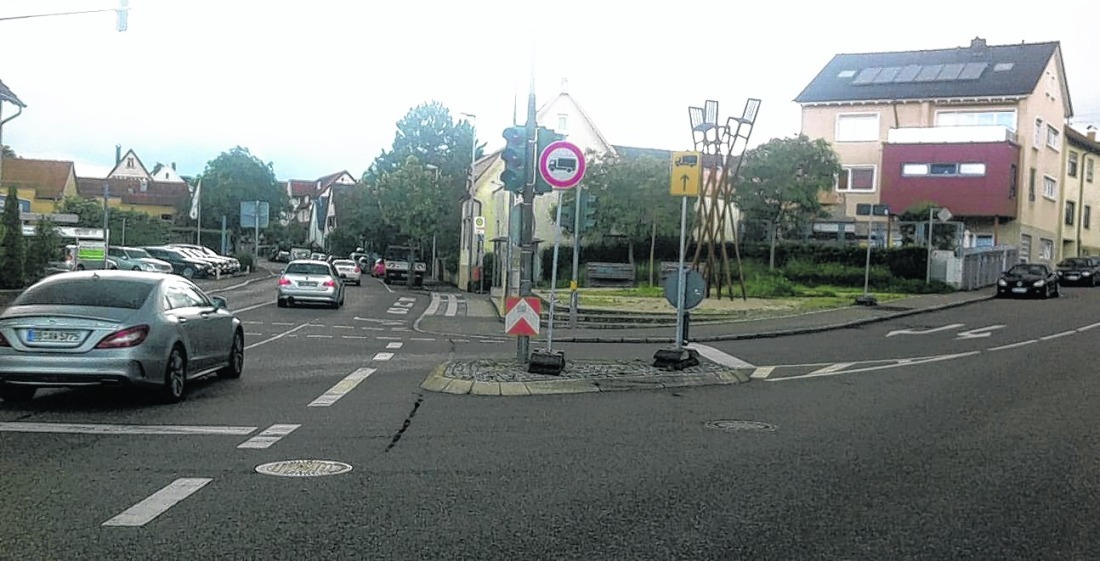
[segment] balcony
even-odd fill
[[[946,126],[942,127],[915,127],[895,128],[888,131],[887,144],[936,144],[985,143],[1008,142],[1016,143],[1016,134],[1012,129],[1002,126]]]
[[[1005,127],[949,127],[952,129],[999,129],[1002,133],[996,141],[928,142],[887,143],[883,148],[881,180],[882,193],[881,202],[888,205],[894,212],[902,212],[920,203],[929,202],[948,207],[956,216],[993,217],[1013,218],[1017,216],[1019,196],[1026,196],[1027,185],[1021,182],[1018,167],[1020,147],[1004,137]],[[904,130],[914,131],[913,136],[925,135],[929,139],[934,137],[933,132],[943,132],[935,128],[919,129],[894,129],[891,133]],[[970,138],[979,137],[973,133]]]

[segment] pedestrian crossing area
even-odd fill
[[[431,292],[429,304],[423,316],[460,317],[464,317],[468,315],[470,307],[465,295],[460,293],[453,293]]]

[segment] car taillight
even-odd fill
[[[357,274],[361,273],[362,272],[360,267],[358,266],[356,266],[354,270]]]
[[[0,333],[0,347],[10,347],[11,345],[3,335],[4,334]]]
[[[288,278],[284,277],[280,277],[278,280],[278,285],[281,286],[288,286],[292,283],[291,282]]]
[[[99,342],[95,347],[100,349],[123,348],[136,346],[142,343],[147,337],[149,330],[149,325],[139,325],[112,333]]]
[[[323,283],[323,286],[328,287],[334,287],[336,284],[334,280],[330,279]]]

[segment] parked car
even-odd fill
[[[168,274],[127,271],[87,271],[62,273],[47,277],[23,291],[0,316],[0,399],[15,401],[31,400],[40,387],[135,386],[155,390],[165,402],[176,402],[183,398],[190,380],[215,373],[224,378],[239,378],[245,361],[242,323],[229,309],[224,297],[210,297],[190,281]]]
[[[287,264],[277,282],[277,302],[279,307],[292,307],[300,303],[318,303],[327,304],[334,308],[338,308],[344,305],[344,284],[331,264],[321,260],[297,260]]]
[[[198,256],[212,259],[224,262],[222,273],[235,274],[240,271],[241,267],[239,260],[231,256],[221,255],[209,248],[201,245],[177,243],[169,246],[186,248],[194,251]]]
[[[1021,263],[1013,266],[1002,275],[997,284],[997,297],[1014,296],[1039,296],[1045,298],[1060,296],[1058,276],[1051,268],[1044,264],[1034,263]]]
[[[155,258],[168,262],[173,267],[173,273],[188,278],[200,278],[213,276],[214,272],[212,264],[189,255],[179,249],[170,247],[147,246],[142,248]]]
[[[1098,285],[1097,276],[1100,276],[1100,267],[1096,260],[1084,257],[1066,258],[1057,264],[1057,273],[1060,285],[1075,284],[1080,284],[1094,287]]]
[[[108,249],[108,257],[117,263],[118,268],[124,270],[144,271],[166,273],[172,273],[173,269],[171,264],[165,261],[154,258],[147,252],[142,249],[129,247],[117,246],[110,246]]]
[[[361,286],[361,276],[362,270],[358,264],[354,261],[349,259],[337,259],[331,262],[344,283],[350,284],[352,283],[357,286]]]

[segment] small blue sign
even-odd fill
[[[266,201],[242,201],[240,204],[240,224],[242,228],[267,228],[269,224],[269,203]],[[258,226],[257,219],[259,220]]]

